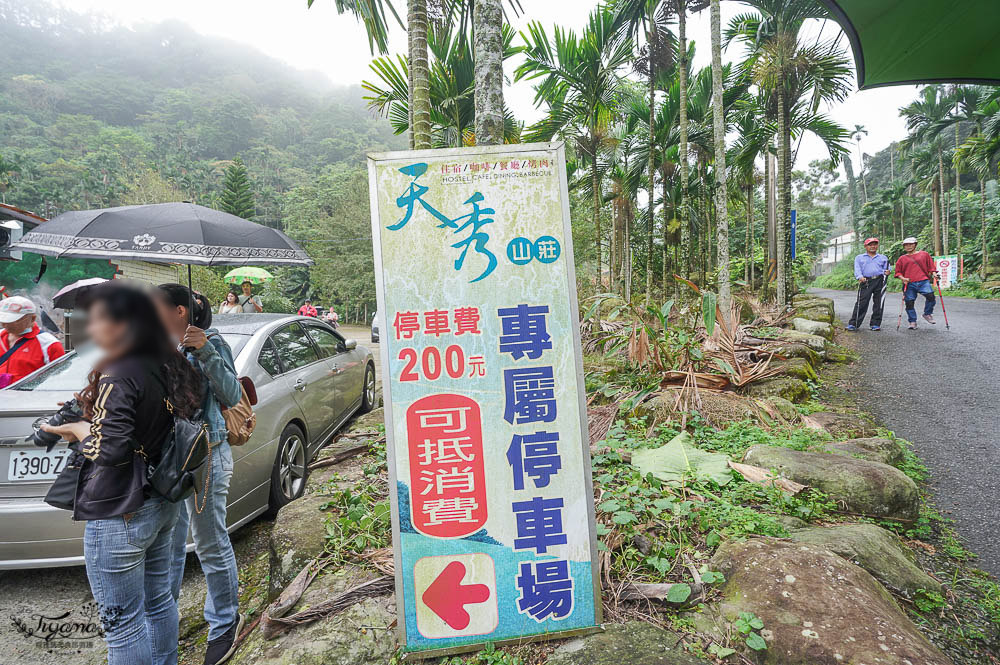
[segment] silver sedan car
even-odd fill
[[[230,532],[263,513],[274,512],[303,493],[310,458],[354,412],[372,410],[375,398],[375,374],[372,353],[316,318],[272,314],[217,315],[213,323],[232,348],[238,376],[251,378],[257,390],[256,429],[247,444],[233,449],[235,467],[229,494],[228,523]],[[57,405],[85,385],[87,376],[97,358],[94,350],[83,349],[69,354],[0,391],[0,569],[32,568],[83,564],[83,522],[72,522],[69,511],[52,508],[42,500],[69,453],[63,442],[49,453],[25,440],[34,427],[56,411]]]

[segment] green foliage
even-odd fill
[[[921,612],[928,613],[937,611],[947,606],[945,598],[939,593],[935,591],[931,591],[924,589],[917,589],[914,599],[914,603]]]
[[[744,638],[746,646],[755,651],[761,651],[767,648],[766,643],[758,631],[764,628],[764,624],[762,620],[754,614],[750,612],[741,612],[738,618],[733,622],[733,626]]]
[[[257,213],[248,172],[246,166],[240,158],[236,156],[224,172],[222,187],[218,202],[218,208],[223,211],[245,219],[252,220]]]
[[[444,658],[440,661],[441,665],[524,665],[524,660],[496,647],[491,643],[487,643],[482,650],[470,656],[456,656]]]
[[[322,507],[334,511],[326,520],[326,532],[327,550],[340,560],[345,560],[371,549],[377,549],[389,546],[391,537],[390,506],[385,494],[385,486],[378,483],[374,483],[366,480],[346,489],[334,491],[332,498]]]

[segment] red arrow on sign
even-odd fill
[[[462,585],[462,581],[466,573],[466,567],[461,561],[452,561],[427,588],[422,596],[423,603],[453,629],[458,630],[466,629],[470,622],[470,614],[463,608],[467,604],[475,604],[485,602],[490,596],[490,590],[488,586],[481,584]]]

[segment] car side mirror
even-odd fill
[[[357,348],[357,341],[354,339],[346,339],[345,342],[345,346],[347,350],[353,350]]]

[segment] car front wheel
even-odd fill
[[[375,374],[373,365],[368,364],[365,371],[363,390],[363,400],[360,409],[360,413],[368,413],[374,408],[376,391],[375,382]]]
[[[273,516],[284,506],[301,496],[304,491],[308,475],[307,458],[307,443],[304,433],[297,425],[289,424],[284,429],[279,440],[278,450],[272,470],[269,506],[268,513]]]

